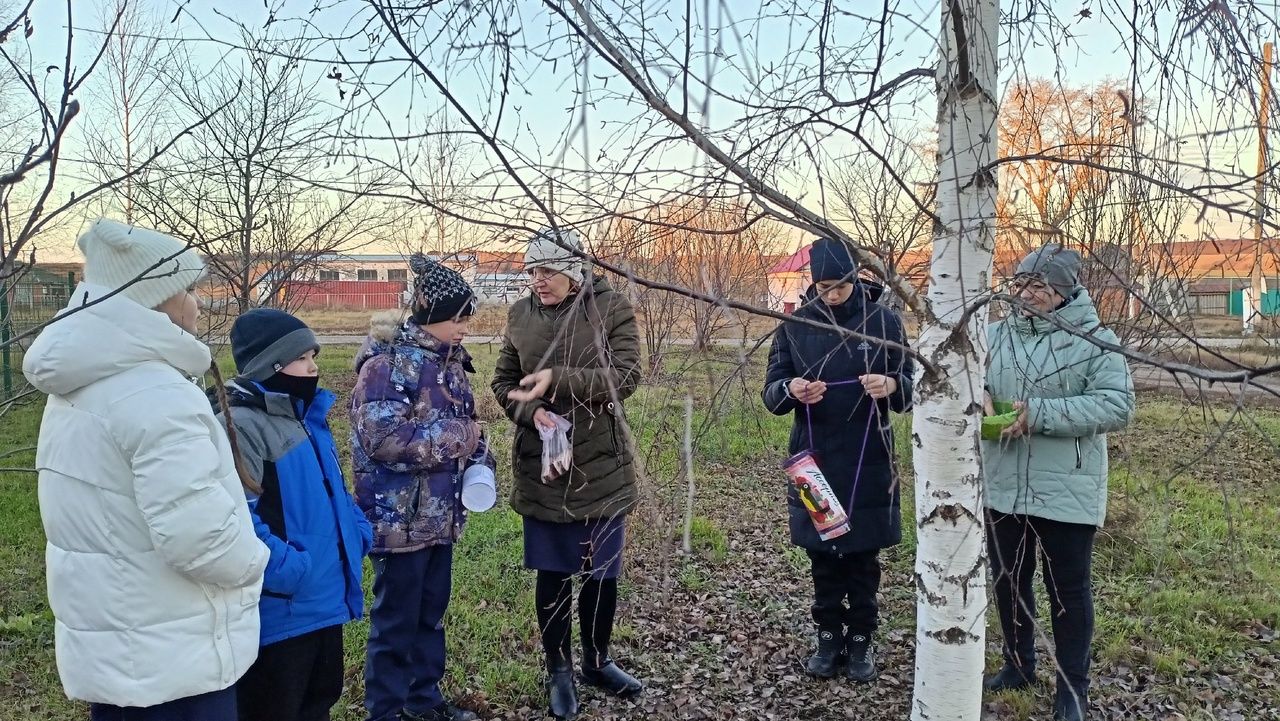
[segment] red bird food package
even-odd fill
[[[805,450],[791,457],[783,463],[783,469],[788,475],[822,540],[829,540],[842,536],[850,530],[847,515],[818,466],[812,451]]]

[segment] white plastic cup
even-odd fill
[[[475,464],[465,470],[462,481],[461,499],[464,507],[470,512],[484,512],[494,507],[497,498],[496,487],[496,481],[494,473],[488,466],[481,464]]]

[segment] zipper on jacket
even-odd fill
[[[337,548],[346,586],[349,587],[353,580],[350,568],[350,560],[347,553],[343,528],[336,502],[334,502],[335,494],[332,482],[324,468],[323,453],[318,443],[305,422],[300,420],[299,422],[314,452],[321,474],[322,482],[328,495],[337,533]],[[348,594],[344,588],[343,597],[344,603],[353,617],[357,616],[348,599]],[[360,587],[360,580],[356,579],[356,586]],[[289,600],[290,611],[292,607],[292,599]]]
[[[1076,469],[1082,469],[1082,455],[1080,438],[1076,436],[1075,440],[1076,460]]]

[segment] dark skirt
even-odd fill
[[[584,574],[595,579],[615,579],[620,574],[625,540],[625,517],[566,523],[548,522],[524,516],[524,565],[529,569],[569,574]]]

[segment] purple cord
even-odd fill
[[[854,482],[848,503],[845,507],[847,511],[852,508],[853,502],[859,482],[869,438],[872,417],[878,417],[879,411],[878,404],[870,396],[866,396],[871,402],[872,413],[868,419],[858,459]],[[816,451],[812,426],[812,416],[810,404],[804,404],[809,445],[809,451],[816,456]],[[858,379],[828,382],[827,387],[859,383]],[[855,412],[861,401],[854,408]]]

